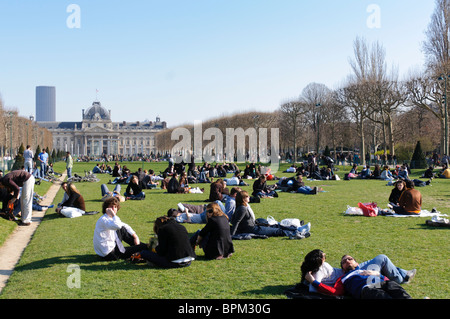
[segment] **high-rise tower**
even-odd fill
[[[56,92],[55,87],[51,86],[36,86],[36,122],[52,122],[56,121]]]

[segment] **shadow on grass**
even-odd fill
[[[260,289],[245,291],[244,293],[246,294],[259,295],[284,295],[284,293],[287,289],[292,288],[292,285],[275,285],[273,286],[267,286],[263,287]]]
[[[125,260],[113,261],[106,261],[102,259],[97,255],[93,254],[85,254],[87,255],[82,255],[62,256],[49,258],[40,260],[26,264],[15,267],[15,272],[23,272],[32,270],[50,268],[57,265],[65,265],[76,264],[81,268],[85,270],[90,270],[94,271],[101,270],[117,270],[130,269],[130,266],[138,265]]]

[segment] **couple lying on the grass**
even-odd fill
[[[359,264],[354,258],[349,255],[344,255],[341,259],[340,268],[335,268],[326,262],[326,254],[322,251],[317,249],[307,253],[301,266],[302,275],[300,285],[305,285],[309,287],[309,292],[313,295],[321,294],[335,296],[349,296],[359,299],[410,299],[410,296],[401,285],[409,283],[415,275],[416,271],[415,269],[408,271],[395,266],[389,258],[385,255],[379,255],[372,259]]]

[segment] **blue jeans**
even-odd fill
[[[377,270],[374,268],[378,268],[378,271],[383,275],[396,282],[400,284],[404,282],[404,279],[407,273],[406,270],[396,267],[386,255],[381,254],[372,259],[359,264],[359,269],[366,270],[370,269],[373,270]]]
[[[102,197],[110,192],[106,184],[102,184],[101,187]],[[119,184],[118,183],[115,187],[113,192],[117,192],[119,195],[121,190],[121,185]]]
[[[297,190],[297,193],[310,194],[312,193],[312,188],[308,186],[301,186],[303,187],[299,187]]]
[[[131,199],[138,199],[145,198],[145,193],[143,192],[140,193],[135,195],[133,194],[129,194],[125,192],[124,195],[125,197],[129,197]]]
[[[67,168],[67,177],[70,178],[72,177],[72,168]]]
[[[41,177],[44,177],[46,174],[47,168],[47,164],[45,163],[40,163],[40,169]]]

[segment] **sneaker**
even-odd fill
[[[306,233],[310,231],[311,227],[311,223],[310,222],[305,225],[301,226],[297,228],[297,231],[301,233]]]
[[[412,269],[412,270],[407,271],[406,275],[404,279],[404,284],[409,284],[416,274],[417,270],[416,269]]]
[[[317,194],[318,190],[318,188],[316,187],[314,187],[311,193],[312,194]]]

